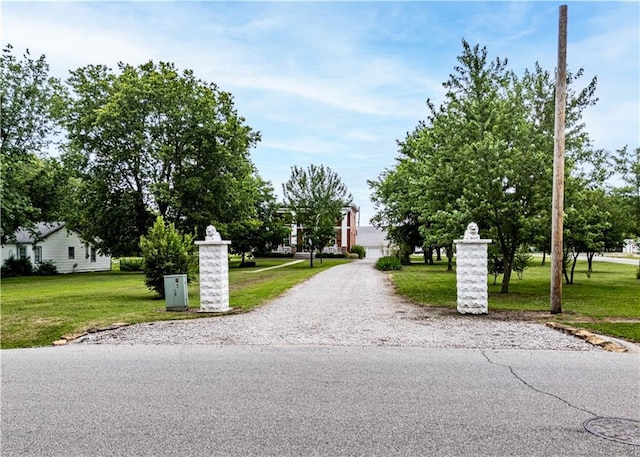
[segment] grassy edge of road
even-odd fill
[[[199,308],[199,286],[197,279],[188,285],[189,312],[167,312],[165,303],[144,285],[144,274],[137,272],[109,272],[83,273],[43,277],[37,276],[1,279],[0,298],[1,323],[0,328],[0,345],[1,349],[46,346],[65,336],[76,335],[94,329],[107,327],[115,323],[137,323],[170,320],[211,317],[211,313],[196,313]],[[230,306],[237,312],[248,311],[277,297],[293,286],[324,270],[349,261],[344,259],[317,259],[312,270],[307,261],[267,270],[265,268],[291,263],[291,259],[258,259],[255,267],[237,268],[238,262],[231,261],[229,272]]]
[[[550,266],[548,261],[544,267],[539,260],[534,260],[530,267],[526,269],[521,280],[513,273],[508,294],[500,293],[500,279],[493,285],[493,277],[489,277],[489,315],[498,318],[528,319],[543,322],[552,321],[635,342],[640,344],[640,280],[636,279],[636,265],[594,262],[591,274],[587,275],[587,261],[578,261],[573,285],[563,284],[563,313],[551,315],[549,311],[550,283]],[[456,309],[456,271],[447,272],[446,260],[431,265],[413,263],[390,275],[398,293],[408,298],[418,305]]]

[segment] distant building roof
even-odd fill
[[[389,240],[386,239],[387,235],[386,231],[376,228],[372,226],[360,226],[357,228],[356,243],[364,247],[369,247],[376,248],[382,246],[386,246],[389,244]]]
[[[20,227],[14,234],[14,236],[9,239],[9,243],[26,244],[34,243],[36,240],[45,238],[64,227],[67,223],[59,221],[54,222],[42,222],[38,223],[32,228],[28,228]]]

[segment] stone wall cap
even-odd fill
[[[457,240],[453,240],[454,244],[488,244],[492,242],[492,239],[461,239]]]
[[[194,242],[197,245],[230,245],[232,241],[226,240],[217,241],[209,240],[198,240]]]

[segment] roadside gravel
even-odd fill
[[[534,322],[495,319],[491,314],[487,316],[463,316],[449,310],[419,307],[396,295],[386,275],[376,270],[372,261],[363,260],[330,268],[318,274],[267,304],[248,313],[184,321],[169,321],[134,325],[89,335],[79,339],[74,344],[194,344],[217,345],[306,345],[423,347],[586,351],[600,350],[582,340]]]

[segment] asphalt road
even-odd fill
[[[508,456],[640,456],[640,448],[597,437],[583,430],[583,422],[596,416],[640,419],[640,355],[593,351],[581,352],[418,348],[307,346],[123,346],[79,345],[66,347],[2,351],[2,389],[1,394],[2,456]]]

